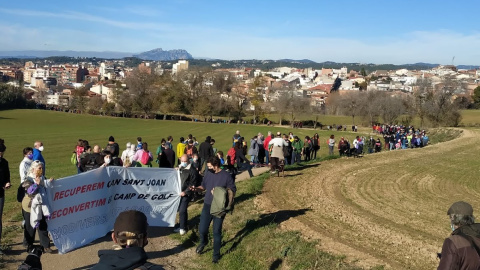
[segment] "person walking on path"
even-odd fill
[[[329,149],[329,155],[332,156],[333,154],[334,149],[335,145],[335,140],[334,135],[331,135],[329,139],[328,138],[327,142]]]
[[[213,191],[215,187],[222,187],[230,189],[235,193],[236,191],[236,187],[232,176],[226,171],[221,169],[218,157],[212,157],[208,159],[207,164],[208,171],[206,173],[200,186],[194,189],[196,191],[205,191],[204,205],[203,206],[200,218],[199,233],[200,242],[196,249],[196,254],[202,254],[204,249],[208,242],[208,235],[210,223],[213,221],[213,236],[214,240],[213,247],[213,253],[212,262],[217,263],[220,258],[220,253],[222,234],[222,227],[225,216],[217,217],[210,214],[211,205],[213,200]]]
[[[211,144],[211,137],[209,136],[207,136],[204,142],[201,143],[199,147],[199,156],[202,170],[205,171],[206,169],[206,165],[207,161],[209,158],[214,156],[213,148]]]
[[[183,154],[180,159],[181,162],[178,168],[180,176],[181,184],[180,202],[178,211],[179,213],[179,226],[177,229],[173,230],[181,235],[185,235],[187,231],[188,215],[187,209],[190,201],[192,200],[194,193],[192,190],[194,189],[200,176],[198,172],[190,162],[187,155]]]
[[[270,162],[269,157],[269,144],[272,138],[272,134],[271,131],[268,131],[268,134],[264,141],[264,144],[263,144],[265,152],[265,165],[269,165]]]

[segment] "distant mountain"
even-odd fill
[[[315,63],[317,62],[307,59],[296,60],[290,59],[280,59],[276,61],[280,62],[284,62],[297,63],[305,63],[303,64],[310,63]]]
[[[133,53],[123,52],[104,51],[100,52],[96,51],[71,51],[73,50],[66,51],[50,50],[52,51],[30,50],[23,51],[0,51],[0,58],[19,58],[23,59],[28,58],[42,58],[55,56],[78,57],[93,57],[109,59],[118,59],[126,57],[129,57],[133,55]]]
[[[181,49],[169,50],[165,51],[161,48],[157,48],[152,50],[135,55],[133,56],[144,60],[165,61],[169,61],[173,60],[184,59],[188,60],[189,59],[193,59],[192,55],[185,50]]]
[[[475,69],[479,69],[480,67],[480,66],[476,65],[459,65],[458,64],[457,69],[468,69],[466,70]]]

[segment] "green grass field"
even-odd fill
[[[14,204],[16,188],[19,183],[19,175],[18,166],[23,158],[22,149],[28,146],[32,147],[35,140],[43,141],[45,149],[43,153],[46,163],[46,173],[47,177],[61,178],[76,173],[76,167],[70,163],[70,158],[78,139],[87,139],[91,145],[99,144],[102,148],[106,146],[109,136],[113,135],[122,152],[127,142],[136,142],[136,137],[141,136],[144,142],[148,142],[150,151],[155,151],[162,139],[170,135],[174,136],[174,146],[178,143],[179,137],[193,134],[200,143],[209,135],[216,140],[216,148],[226,153],[230,147],[233,134],[238,129],[247,140],[260,132],[266,134],[269,130],[273,132],[281,131],[283,133],[291,131],[302,138],[307,135],[312,136],[315,132],[319,132],[321,145],[320,155],[325,156],[328,152],[325,142],[331,133],[337,137],[344,136],[352,140],[358,134],[347,132],[316,131],[305,129],[295,129],[263,126],[228,124],[217,124],[155,120],[133,119],[75,114],[61,112],[40,110],[12,110],[10,111],[0,111],[0,123],[4,127],[0,133],[0,137],[5,140],[7,148],[5,157],[9,162],[13,187],[7,194],[7,202],[5,208],[6,217],[10,216],[12,210],[19,210],[18,205]]]
[[[304,239],[303,227],[296,228],[292,231],[280,229],[280,223],[286,223],[297,215],[301,223],[316,229],[312,232],[312,237],[330,228],[327,221],[331,219],[322,209],[335,209],[326,207],[344,193],[343,188],[355,186],[371,178],[374,171],[386,171],[391,174],[399,173],[395,170],[402,163],[398,158],[407,156],[416,160],[416,173],[435,173],[431,163],[443,161],[442,153],[428,155],[429,162],[422,166],[415,153],[424,149],[402,151],[369,155],[363,159],[345,159],[322,163],[321,167],[292,168],[284,179],[266,179],[266,174],[253,180],[239,183],[238,204],[233,216],[229,216],[225,224],[226,232],[224,237],[225,247],[221,250],[230,250],[216,269],[234,269],[244,265],[254,269],[278,269],[284,266],[293,269],[358,269],[341,254],[333,256],[314,248],[318,246],[318,241],[309,241]],[[0,135],[6,141],[7,149],[5,157],[10,163],[13,188],[7,191],[4,215],[4,221],[20,221],[20,205],[15,201],[16,189],[19,183],[18,166],[23,157],[22,149],[27,146],[32,146],[35,140],[42,140],[45,146],[46,172],[48,177],[59,178],[77,173],[76,168],[70,162],[70,157],[78,138],[87,139],[91,145],[98,144],[103,147],[107,144],[108,136],[113,135],[123,151],[126,141],[135,142],[137,135],[150,144],[150,149],[154,151],[162,138],[172,135],[176,144],[180,136],[185,136],[191,133],[201,142],[208,134],[216,139],[218,149],[226,152],[231,145],[231,137],[238,128],[247,139],[260,132],[265,134],[268,130],[286,133],[292,130],[297,135],[302,137],[319,132],[321,145],[320,156],[325,157],[328,150],[325,143],[330,134],[334,134],[338,140],[341,135],[351,140],[359,133],[320,131],[274,127],[230,124],[215,124],[171,121],[115,118],[38,110],[13,110],[0,112],[0,121],[4,127]],[[311,189],[312,182],[327,193],[313,195],[314,201],[300,197],[297,201],[289,197],[289,193],[317,192],[317,189]],[[272,201],[279,210],[267,208],[274,213],[264,214],[265,206],[259,205],[257,199],[259,195],[276,198],[261,201]],[[212,269],[207,255],[193,259],[191,268]],[[431,141],[445,141],[459,135],[453,131],[446,132],[432,132]],[[343,187],[345,181],[349,179],[353,169],[364,172],[366,176]],[[383,261],[391,262],[382,255],[375,254],[374,248],[369,252],[380,259],[369,267],[384,265]],[[313,225],[306,222],[317,215],[326,219]],[[194,204],[191,209],[193,219],[198,218],[199,204]],[[355,200],[347,197],[346,202],[342,198],[336,207],[350,204]],[[13,235],[20,230],[14,228],[6,228],[3,233]],[[377,214],[366,213],[366,218],[377,218]],[[443,232],[436,228],[436,237],[441,236]],[[372,186],[381,187],[382,179]],[[299,191],[300,184],[310,187]],[[458,177],[453,169],[450,173],[453,178]],[[315,204],[321,200],[325,202],[317,208]],[[281,190],[274,187],[276,182],[281,184]],[[337,187],[340,182],[342,187],[338,190],[328,190]],[[189,239],[181,239],[185,244],[190,245]],[[363,128],[361,132],[368,133],[371,129]],[[473,166],[472,162],[462,162],[456,162]],[[428,148],[428,153],[439,147]],[[386,203],[390,200],[384,197],[382,202]],[[373,166],[373,171],[367,170],[368,166]],[[263,246],[263,242],[268,243],[268,248]],[[266,182],[266,193],[262,187]],[[370,194],[366,198],[379,196]],[[8,244],[8,237],[2,241]],[[465,185],[475,185],[472,181]],[[304,213],[301,209],[311,209]],[[343,226],[342,222],[334,226]],[[336,211],[330,211],[335,216]],[[442,170],[442,174],[448,173]]]

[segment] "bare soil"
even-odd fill
[[[450,233],[446,211],[452,202],[459,200],[467,200],[474,206],[480,206],[478,180],[471,172],[479,172],[478,167],[472,167],[464,162],[474,157],[478,166],[480,145],[479,132],[464,130],[463,135],[454,140],[420,149],[386,152],[366,156],[362,158],[344,158],[313,165],[307,169],[287,172],[287,177],[265,182],[263,194],[256,198],[256,204],[270,212],[285,210],[310,209],[303,215],[293,217],[281,224],[283,229],[300,231],[305,238],[318,240],[320,249],[339,255],[346,255],[348,261],[362,267],[368,268],[381,265],[388,269],[433,269],[439,264],[435,254],[441,251],[442,242]]]

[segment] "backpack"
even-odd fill
[[[76,165],[77,163],[77,154],[74,152],[71,157],[71,161],[72,165]]]
[[[150,161],[150,156],[148,152],[144,151],[143,151],[140,161],[142,164],[147,165]]]
[[[96,157],[95,155],[91,155],[89,158],[89,159],[86,165],[85,166],[85,171],[93,170],[94,169],[99,168],[99,166],[96,162]]]
[[[228,212],[232,212],[234,207],[234,193],[231,189],[218,186],[214,188],[213,193],[213,198],[210,211],[210,214],[216,217],[220,218],[224,216]]]
[[[235,152],[235,148],[233,147],[229,149],[227,153],[227,161],[228,165],[234,165],[236,162]]]

